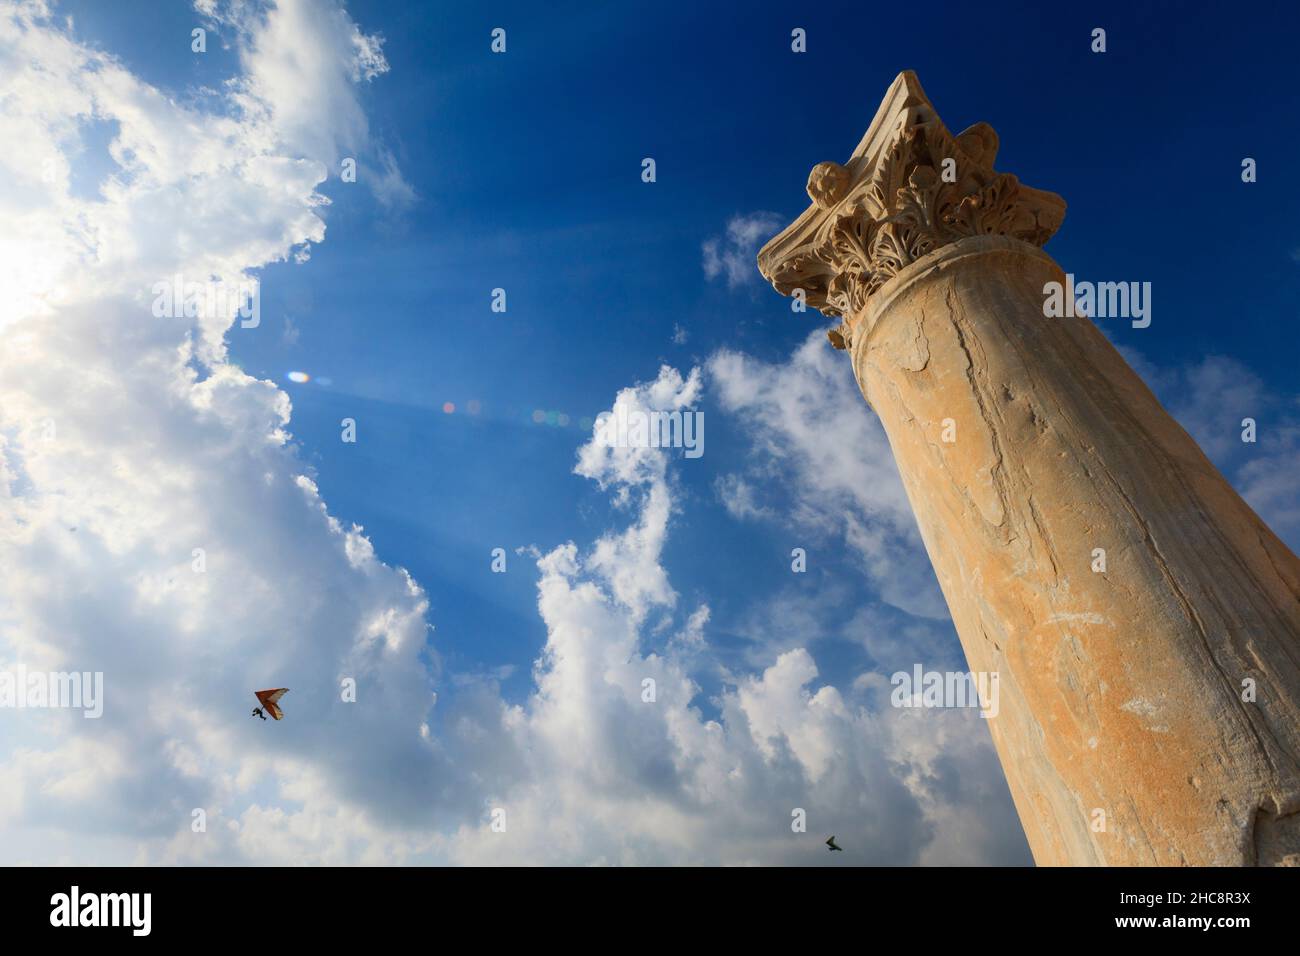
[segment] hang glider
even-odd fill
[[[261,706],[254,709],[252,716],[261,717],[264,721],[263,710],[276,720],[283,720],[283,713],[277,703],[288,690],[288,688],[279,688],[256,691],[255,694]]]

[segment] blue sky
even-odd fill
[[[385,576],[403,567],[427,598],[427,609],[391,596],[425,646],[400,664],[435,689],[438,705],[373,716],[368,734],[426,732],[436,755],[416,770],[403,742],[372,757],[395,776],[390,796],[347,779],[347,760],[365,761],[366,736],[343,739],[336,758],[313,758],[325,734],[254,745],[240,725],[239,744],[302,768],[245,788],[212,782],[250,772],[216,731],[183,742],[202,770],[182,773],[186,797],[220,804],[237,832],[262,834],[287,860],[500,862],[474,842],[478,809],[508,794],[604,822],[552,844],[539,837],[510,851],[539,862],[716,862],[690,827],[718,824],[699,783],[651,744],[626,778],[596,772],[578,793],[557,797],[547,774],[582,776],[555,758],[528,757],[573,731],[545,687],[576,611],[547,610],[548,584],[597,582],[634,639],[627,654],[671,660],[698,689],[682,711],[745,733],[727,761],[799,768],[766,785],[758,769],[749,795],[823,786],[816,831],[852,832],[859,862],[1028,862],[1028,852],[979,721],[914,736],[868,728],[861,775],[825,785],[818,757],[843,728],[792,729],[775,688],[861,728],[876,719],[869,678],[919,661],[960,669],[962,658],[898,488],[887,447],[815,313],[796,316],[751,265],[758,244],[806,208],[805,176],[816,161],[846,159],[899,70],[914,69],[950,130],[987,120],[1001,135],[998,168],[1065,197],[1070,209],[1048,252],[1079,278],[1152,282],[1152,326],[1102,325],[1175,413],[1292,547],[1300,527],[1293,494],[1276,479],[1300,459],[1293,323],[1300,294],[1300,242],[1290,171],[1298,148],[1289,23],[1188,5],[955,5],[930,11],[845,4],[674,5],[298,3],[272,5],[87,2],[25,14],[49,40],[47,65],[65,45],[106,54],[131,83],[204,116],[242,122],[233,139],[197,139],[133,178],[123,209],[145,192],[220,174],[228,195],[249,176],[239,151],[320,162],[328,177],[281,219],[253,204],[193,216],[195,197],[153,220],[137,212],[123,234],[199,253],[141,260],[144,280],[184,263],[235,262],[262,279],[261,326],[217,329],[229,353],[194,351],[201,381],[228,360],[247,374],[235,391],[272,409],[269,381],[291,400],[290,446],[266,468],[306,474],[341,527],[362,527]],[[251,602],[238,620],[284,653],[267,652],[291,687],[297,655],[356,652],[355,624],[373,618],[347,568],[313,564],[330,539],[263,503],[215,475],[223,505],[198,497],[177,512],[214,531],[243,513],[250,530],[229,547],[267,570],[264,618]],[[632,481],[610,460],[575,474],[583,428],[624,389],[660,380],[667,364],[707,421],[705,456],[636,463]],[[124,173],[108,155],[139,100],[94,89],[94,70],[82,66],[67,84],[82,147],[70,149],[67,196],[109,216],[93,185]],[[245,843],[190,848],[187,819],[142,839],[134,823],[106,824],[97,858],[241,861]],[[616,582],[580,557],[643,523],[652,553],[621,554],[636,575],[667,574],[673,596],[619,598]],[[729,862],[828,862],[745,822]],[[619,830],[614,806],[634,783],[673,808],[660,828]],[[147,546],[149,523],[137,517],[125,551],[90,517],[84,532],[104,535],[103,590],[138,573],[112,562]],[[380,39],[385,68],[368,77],[314,65],[351,50],[354,36]],[[8,635],[11,659],[31,640],[71,657],[25,600]],[[294,835],[294,814],[351,834],[318,856]],[[183,465],[190,453],[179,426],[133,454]],[[67,826],[23,816],[39,786],[11,798],[14,831]],[[223,603],[212,596],[182,620],[214,628]],[[231,89],[267,106],[264,124],[241,119]],[[581,570],[537,564],[573,541]],[[649,503],[663,484],[672,514],[655,530]],[[284,248],[241,252],[242,237],[267,232]],[[1234,441],[1245,414],[1261,421],[1258,446]],[[305,781],[327,780],[328,807],[302,798]],[[617,706],[571,719],[620,727]],[[886,793],[861,782],[886,766],[898,778]],[[817,675],[789,689],[779,679],[809,662]],[[339,181],[340,157],[358,158],[358,183]],[[791,574],[793,547],[809,549],[809,573]],[[208,53],[190,51],[190,29],[208,27]],[[630,752],[657,731],[627,724]],[[297,218],[307,208],[324,223],[323,241]],[[1241,182],[1242,157],[1258,160],[1259,182]],[[509,572],[490,572],[494,547],[508,549]],[[790,52],[792,28],[807,29],[808,53]],[[1107,53],[1088,50],[1095,26],[1107,29]],[[709,270],[710,251],[749,268]],[[492,28],[507,30],[507,52],[490,53]],[[340,442],[341,419],[356,419],[357,443]],[[508,311],[491,312],[492,289],[506,289]],[[657,182],[641,182],[642,158],[655,158]],[[221,419],[232,436],[247,423],[234,410]],[[144,737],[168,748],[172,731],[152,727]],[[89,118],[73,96],[100,97]],[[29,419],[58,411],[33,399]],[[16,852],[41,860],[34,838]],[[505,736],[516,749],[475,744]]]
[[[1293,364],[1275,345],[1276,316],[1292,313],[1300,292],[1287,217],[1265,213],[1295,206],[1283,173],[1296,131],[1274,120],[1294,107],[1281,50],[1250,65],[1251,107],[1243,110],[1217,59],[1187,57],[1181,50],[1230,48],[1233,26],[1207,10],[1143,21],[1136,10],[1106,18],[1111,50],[1097,57],[1085,42],[1097,13],[1044,24],[1040,14],[936,18],[924,44],[906,44],[863,71],[856,34],[833,25],[863,15],[834,4],[812,20],[784,5],[746,5],[744,16],[703,15],[652,4],[616,11],[576,7],[422,11],[356,6],[357,20],[384,34],[394,74],[366,91],[376,127],[390,132],[421,201],[394,224],[341,192],[329,236],[306,269],[283,268],[267,304],[308,330],[293,347],[261,335],[233,348],[250,372],[271,377],[298,366],[333,378],[334,388],[294,387],[295,433],[315,455],[326,499],[365,527],[380,550],[428,583],[444,633],[481,634],[473,654],[493,665],[520,663],[541,639],[529,582],[486,574],[485,546],[551,542],[598,533],[608,520],[584,481],[567,473],[583,417],[593,417],[624,384],[653,377],[660,362],[689,367],[724,345],[773,361],[791,352],[818,319],[791,315],[786,300],[756,285],[730,290],[700,270],[700,246],[732,216],[767,209],[789,222],[806,204],[801,181],[816,160],[845,158],[898,70],[915,68],[950,126],[988,119],[1003,137],[1002,164],[1028,183],[1064,194],[1071,209],[1051,252],[1079,276],[1138,277],[1155,284],[1157,317],[1150,329],[1113,328],[1115,339],[1165,363],[1184,364],[1209,351],[1233,354],[1279,387],[1294,381]],[[685,521],[673,563],[703,591],[730,593],[736,577],[754,581],[759,592],[789,583],[785,542],[761,543],[716,508]],[[721,428],[709,433],[710,454],[679,469],[686,486],[703,497],[730,455]],[[369,433],[355,450],[337,442],[337,421],[351,411]],[[529,418],[534,409],[567,411],[570,429],[537,428]],[[485,55],[483,37],[496,25],[508,25],[507,55]],[[882,22],[871,15],[872,36],[906,36],[910,16]],[[810,30],[810,53],[789,53],[788,23]],[[1241,156],[1254,155],[1266,172],[1248,187],[1239,178]],[[439,411],[446,400],[463,409],[471,398],[484,404],[479,419]],[[490,289],[507,289],[507,315],[489,312]],[[656,158],[658,182],[640,182],[642,157]],[[1258,49],[1259,28],[1234,40]],[[1236,282],[1191,282],[1191,278],[1234,275]],[[684,346],[671,342],[677,325],[689,334]],[[526,668],[509,689],[526,689]]]

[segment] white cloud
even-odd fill
[[[0,560],[4,565],[0,663],[105,672],[105,717],[96,723],[57,711],[5,712],[7,750],[0,799],[8,859],[130,860],[137,840],[163,857],[244,860],[239,825],[270,826],[259,800],[290,800],[284,827],[327,817],[408,822],[431,812],[416,790],[452,775],[435,772],[456,738],[431,744],[419,734],[433,704],[424,594],[404,572],[381,565],[360,532],[331,519],[288,441],[289,398],[223,362],[231,314],[161,320],[150,313],[149,285],[175,273],[233,281],[323,239],[323,162],[302,156],[301,120],[331,142],[356,133],[358,109],[342,84],[327,91],[352,106],[309,117],[275,108],[240,112],[239,95],[213,112],[187,106],[139,80],[110,55],[79,45],[37,4],[7,4],[0,11],[0,181],[4,281],[13,283],[0,316]],[[334,4],[315,4],[322,17],[302,33],[250,33],[243,56],[253,78],[282,76],[275,60],[320,64],[358,31]],[[119,168],[94,201],[72,195],[70,156],[81,124],[93,119],[117,124],[110,151]],[[293,689],[285,708],[299,719],[276,725],[274,737],[247,719],[251,689],[281,680]],[[237,827],[215,826],[200,843],[188,827],[195,806]],[[336,691],[342,676],[355,676],[362,687],[359,703],[344,713]],[[394,792],[383,781],[399,767],[412,785]],[[204,549],[205,573],[192,570],[195,548]],[[309,777],[323,784],[297,791],[294,782]]]
[[[702,245],[702,265],[707,279],[723,277],[729,288],[736,288],[750,282],[757,283],[761,278],[756,265],[757,250],[780,229],[782,218],[773,212],[758,212],[735,216],[728,221],[725,236],[708,238]]]
[[[643,648],[656,615],[670,614],[677,599],[659,559],[677,501],[667,451],[604,447],[592,441],[581,450],[578,471],[597,480],[632,512],[627,530],[606,533],[585,553],[571,542],[540,558],[539,606],[549,637],[536,669],[537,693],[506,718],[528,773],[492,799],[506,811],[507,834],[488,834],[482,826],[462,828],[452,843],[453,858],[463,862],[668,863],[823,862],[825,836],[834,832],[859,863],[1024,861],[1009,798],[992,796],[1003,785],[985,728],[965,714],[929,712],[922,719],[862,698],[851,700],[819,680],[818,668],[806,647],[792,647],[771,658],[758,672],[729,681],[711,703],[719,718],[708,718],[690,666],[708,652],[708,606],[693,610],[680,636],[658,654]],[[617,402],[633,409],[684,409],[697,399],[703,378],[664,367],[654,382],[620,392]],[[808,813],[810,833],[798,836],[790,826],[795,807]],[[976,808],[955,784],[958,774],[984,802]],[[977,835],[991,826],[1002,842],[996,848]],[[646,679],[654,680],[654,702],[643,698]]]
[[[383,37],[363,33],[339,3],[328,0],[280,0],[267,6],[234,1],[209,3],[199,8],[218,29],[226,28],[234,33],[244,73],[233,84],[233,98],[249,117],[258,117],[273,125],[282,141],[293,152],[320,162],[336,177],[343,157],[358,159],[358,182],[366,183],[386,206],[405,207],[417,198],[388,148],[372,142],[368,121],[355,88],[389,72],[390,66],[383,52]]]
[[[758,504],[759,491],[750,480],[739,474],[724,474],[715,481],[715,491],[719,499],[730,514],[739,519],[772,519],[776,517],[775,509]]]
[[[733,514],[763,516],[776,506],[754,501],[753,489],[761,484],[790,490],[789,519],[792,530],[822,538],[843,535],[877,585],[884,600],[917,615],[946,619],[947,615],[883,429],[862,400],[847,362],[828,347],[821,332],[810,335],[785,364],[770,364],[733,351],[721,350],[709,360],[708,369],[724,409],[735,416],[751,439],[756,456],[743,484],[729,478],[727,488],[741,493],[741,499],[727,505]]]
[[[693,670],[709,663],[709,604],[683,610],[661,556],[679,503],[667,451],[583,446],[576,471],[605,487],[628,520],[584,550],[567,543],[539,557],[538,609],[548,631],[533,694],[517,707],[502,702],[489,676],[447,681],[428,641],[427,600],[416,581],[381,561],[360,529],[332,517],[291,443],[289,397],[223,361],[231,314],[157,320],[142,289],[177,270],[235,281],[269,263],[293,259],[325,234],[320,186],[332,161],[366,132],[353,86],[383,72],[382,52],[335,4],[217,5],[200,8],[233,30],[243,72],[220,102],[187,106],[138,79],[110,55],[77,44],[35,4],[0,6],[0,191],[0,236],[12,289],[0,325],[0,664],[105,672],[105,717],[95,722],[59,710],[4,712],[0,809],[5,862],[690,862],[822,861],[821,838],[834,831],[856,862],[1025,860],[1023,842],[1004,834],[1011,811],[984,726],[968,714],[911,714],[878,706],[870,679],[845,692],[825,684],[807,647],[788,647],[704,701]],[[849,422],[854,455],[815,449],[814,408],[837,388],[801,350],[788,399],[777,394],[783,372],[733,356],[714,363],[732,407],[774,425],[765,448],[780,462],[801,454],[799,474],[851,499],[860,480],[881,477],[868,432]],[[79,128],[90,118],[118,124],[110,149],[119,169],[95,201],[72,195],[69,160]],[[615,401],[636,408],[691,408],[702,396],[705,376],[663,368],[653,382],[620,392]],[[879,489],[857,500],[855,543],[899,537],[897,503]],[[249,720],[254,688],[289,685],[283,723]],[[508,833],[492,834],[485,821],[493,806],[507,809]],[[791,808],[809,811],[810,834],[790,833]],[[294,98],[300,82],[320,83],[320,103]],[[661,654],[646,651],[646,634],[673,631]],[[808,503],[803,521],[829,528],[831,517]],[[340,700],[341,678],[357,679],[357,703]],[[206,810],[207,832],[191,832],[193,809]],[[656,702],[642,700],[645,678],[656,680]],[[203,548],[205,571],[194,571],[194,548]]]

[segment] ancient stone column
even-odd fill
[[[910,71],[895,79],[861,143],[846,163],[816,165],[807,186],[814,204],[761,250],[758,267],[778,290],[843,321],[829,338],[848,353],[863,394],[880,418],[972,671],[999,674],[1000,701],[990,729],[1035,860],[1043,865],[1300,865],[1300,562],[1244,502],[1089,319],[1045,317],[1045,285],[1066,280],[1059,266],[1040,249],[1064,219],[1064,201],[992,169],[999,139],[986,123],[950,136]]]

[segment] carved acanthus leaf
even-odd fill
[[[954,138],[934,113],[913,75],[905,72],[896,80],[865,139],[846,166],[823,162],[814,168],[807,189],[815,205],[761,251],[758,265],[777,290],[788,295],[801,288],[807,303],[825,313],[847,320],[831,336],[833,342],[848,344],[853,318],[877,289],[910,263],[943,246],[972,235],[1007,235],[1040,246],[1060,227],[1065,203],[1053,194],[1023,187],[1015,176],[992,169],[999,140],[988,124],[977,124]]]

